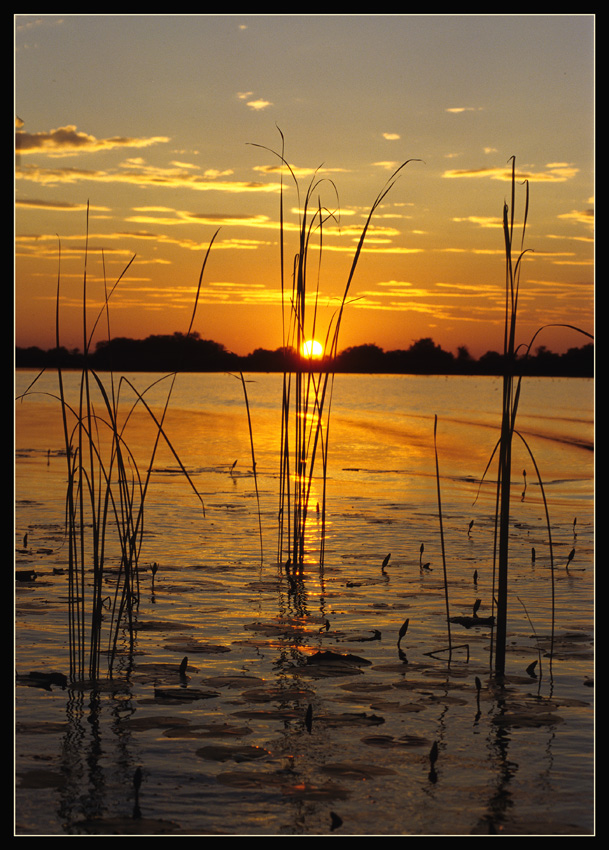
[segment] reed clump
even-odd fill
[[[524,446],[535,469],[543,503],[549,540],[552,602],[552,643],[555,617],[554,562],[549,511],[542,478],[533,453],[526,440],[516,427],[516,422],[522,383],[522,374],[516,377],[516,358],[524,347],[524,357],[528,357],[537,336],[545,327],[558,326],[571,329],[592,339],[592,335],[570,324],[544,325],[536,331],[528,345],[517,345],[516,337],[522,265],[525,256],[531,249],[524,247],[529,207],[529,183],[524,179],[525,197],[519,246],[515,226],[516,186],[516,170],[515,157],[511,157],[511,200],[504,202],[502,222],[505,257],[505,307],[503,351],[504,369],[502,376],[502,402],[500,436],[484,474],[483,479],[495,455],[498,459],[496,485],[495,530],[495,543],[493,565],[493,605],[496,609],[496,629],[494,647],[494,672],[499,678],[505,674],[509,583],[509,534],[511,495],[513,487],[512,472],[512,456],[513,440],[516,435]],[[523,470],[524,484],[523,499],[526,491],[526,470]]]
[[[158,380],[167,382],[167,390],[160,410],[153,410],[144,396],[158,381],[140,392],[126,376],[117,377],[111,370],[103,375],[90,367],[89,356],[96,331],[104,322],[110,338],[110,299],[136,257],[131,259],[110,289],[104,279],[103,305],[89,324],[88,237],[88,210],[82,294],[82,320],[83,358],[75,398],[69,395],[61,365],[57,366],[58,388],[67,471],[65,522],[68,547],[68,620],[70,681],[96,683],[101,675],[102,657],[107,656],[106,674],[111,677],[118,652],[133,656],[140,594],[140,559],[144,530],[144,510],[156,456],[162,442],[169,448],[197,497],[204,512],[203,502],[163,427],[177,373],[171,373]],[[150,453],[144,462],[137,459],[127,443],[127,427],[130,420],[143,408],[152,425]],[[56,347],[60,348],[61,248],[59,244],[55,321]],[[192,328],[203,275],[215,235],[205,254],[188,334]],[[24,397],[34,392],[36,378],[25,392]]]
[[[305,541],[313,484],[319,470],[321,497],[314,507],[319,513],[321,537],[318,563],[323,564],[325,540],[327,477],[331,404],[334,378],[333,363],[337,354],[341,324],[354,277],[374,214],[392,188],[405,166],[414,160],[406,160],[394,171],[372,204],[356,246],[337,308],[325,330],[319,327],[319,289],[325,226],[339,221],[336,187],[332,180],[319,176],[319,168],[302,193],[294,170],[286,158],[284,135],[280,131],[282,148],[278,152],[257,144],[274,155],[281,164],[280,222],[280,267],[283,325],[283,351],[296,351],[296,367],[290,361],[284,372],[282,391],[282,418],[280,444],[278,562],[284,563],[291,578],[302,572],[306,549]],[[285,173],[296,188],[299,218],[296,250],[288,261],[284,212]],[[314,350],[303,353],[305,342],[323,338],[323,357],[321,363],[313,364]],[[320,194],[327,189],[331,191],[333,201],[331,206],[322,205]],[[285,267],[291,262],[291,272]]]

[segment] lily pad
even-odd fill
[[[365,780],[371,779],[378,776],[395,775],[396,771],[392,769],[378,766],[368,763],[344,762],[326,764],[322,766],[322,772],[335,776],[348,779]]]
[[[344,690],[368,693],[372,693],[388,691],[393,689],[393,685],[390,683],[386,683],[370,681],[364,681],[360,682],[352,682],[339,686]]]
[[[371,735],[362,738],[362,742],[369,746],[385,748],[399,748],[410,747],[429,746],[430,741],[423,737],[415,735],[404,735],[398,738],[390,735]]]
[[[186,718],[174,715],[161,715],[159,716],[152,716],[132,717],[125,721],[125,726],[131,731],[146,731],[154,729],[165,729],[177,727],[189,727],[190,721]]]
[[[245,736],[251,734],[252,730],[248,727],[244,726],[232,726],[228,724],[219,724],[211,724],[195,726],[174,726],[165,730],[163,736],[169,738],[187,738],[198,739],[216,737],[232,738]]]
[[[65,784],[65,777],[59,772],[43,769],[34,769],[17,775],[19,788],[29,789],[62,788]]]
[[[231,688],[229,689],[250,688],[256,685],[260,685],[264,684],[264,679],[255,676],[241,675],[226,675],[211,677],[201,680],[203,684],[216,688]]]
[[[156,699],[177,701],[184,702],[189,702],[204,699],[208,699],[221,696],[218,692],[192,688],[168,687],[170,688],[155,688],[154,692]]]
[[[450,622],[456,624],[461,625],[468,629],[473,627],[492,626],[496,619],[492,616],[486,617],[462,616],[450,617]]]
[[[239,789],[259,791],[268,786],[272,788],[277,788],[290,781],[286,774],[276,772],[272,773],[261,771],[240,771],[238,772],[229,772],[219,774],[216,778],[218,783]]]
[[[500,726],[537,728],[550,725],[551,726],[557,725],[563,722],[563,718],[550,712],[519,712],[513,713],[509,711],[505,713],[494,717],[492,722],[496,725]]]
[[[372,710],[401,713],[417,713],[425,710],[427,706],[421,703],[405,703],[389,701],[380,701],[371,705]]]
[[[383,724],[385,722],[383,717],[373,714],[370,715],[364,712],[359,713],[353,712],[346,712],[338,714],[321,714],[316,717],[316,722],[328,727],[359,726],[374,726]]]
[[[65,732],[69,728],[67,722],[57,721],[40,721],[17,721],[15,727],[16,734],[60,734]]]
[[[350,795],[349,791],[331,782],[318,785],[297,780],[293,775],[286,772],[265,773],[261,771],[251,772],[244,772],[220,773],[216,780],[221,784],[244,790],[261,791],[267,786],[271,789],[279,789],[284,796],[297,799],[321,801],[339,799],[347,799]]]
[[[134,624],[134,629],[141,631],[184,631],[189,628],[187,625],[172,621],[148,620],[150,621],[140,621]]]
[[[339,642],[366,642],[370,641],[381,640],[381,632],[377,629],[372,629],[361,632],[351,632],[347,633],[335,632],[331,635]]]
[[[314,692],[303,688],[295,687],[282,688],[280,687],[268,687],[249,690],[242,693],[243,699],[253,702],[287,701],[292,700],[296,701],[303,700],[309,700],[314,696]]]
[[[276,719],[286,721],[302,718],[302,710],[292,709],[242,709],[232,713],[237,717],[241,717],[249,719],[258,719],[267,720]]]
[[[217,654],[222,653],[227,653],[231,651],[230,647],[214,644],[206,644],[194,639],[185,639],[185,640],[166,645],[164,648],[169,651],[181,653]]]
[[[241,746],[209,745],[196,750],[196,755],[207,760],[220,761],[232,760],[238,762],[252,761],[272,755],[269,751],[257,746]]]
[[[169,820],[149,818],[116,817],[112,818],[89,819],[72,824],[75,830],[90,835],[159,835],[175,833],[180,830],[180,825]]]

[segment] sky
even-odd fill
[[[595,18],[591,15],[88,15],[14,15],[15,200],[14,329],[17,346],[54,347],[58,280],[60,345],[83,350],[85,333],[96,341],[109,335],[137,338],[189,330],[202,266],[211,242],[192,330],[240,355],[282,346],[280,199],[284,206],[284,270],[289,285],[305,198],[332,214],[312,238],[307,287],[312,302],[318,292],[317,335],[322,337],[334,321],[367,216],[396,168],[407,162],[375,212],[350,287],[340,330],[339,349],[373,343],[390,352],[428,337],[449,352],[465,346],[473,357],[502,349],[505,299],[504,202],[510,202],[512,156],[516,165],[515,227],[520,235],[528,180],[529,198],[518,309],[518,342],[525,344],[544,326],[535,343],[558,353],[590,341],[576,331],[549,326],[568,324],[594,332],[594,151]],[[110,290],[109,324],[94,321]],[[280,175],[282,141],[292,174]]]

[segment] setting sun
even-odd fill
[[[303,345],[302,350],[304,356],[308,358],[321,358],[323,354],[323,347],[321,343],[314,339],[306,341]]]

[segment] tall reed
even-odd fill
[[[341,324],[353,280],[374,214],[393,186],[402,170],[411,160],[404,161],[392,174],[372,204],[353,255],[339,304],[325,331],[320,332],[318,315],[324,230],[328,222],[338,223],[339,214],[336,207],[329,208],[322,205],[319,194],[322,189],[330,188],[336,201],[338,196],[334,181],[320,176],[318,168],[302,196],[294,170],[285,157],[285,141],[281,130],[281,151],[274,151],[261,145],[256,145],[271,152],[281,162],[280,225],[280,271],[281,279],[284,351],[297,354],[284,372],[282,390],[282,415],[280,443],[278,561],[282,564],[287,554],[287,563],[293,572],[302,572],[305,557],[307,521],[316,473],[316,462],[320,454],[321,504],[319,508],[321,527],[319,562],[323,564],[325,545],[326,494],[330,415],[334,377],[333,364],[337,354]],[[296,189],[299,214],[298,243],[291,265],[291,286],[286,282],[286,230],[284,218],[284,174],[286,170]],[[303,356],[303,343],[316,337],[323,338],[324,355],[321,364],[313,364],[313,357]],[[316,263],[312,257],[314,240],[317,248]]]
[[[509,537],[513,436],[518,436],[529,454],[536,470],[543,500],[549,539],[552,597],[552,642],[554,629],[554,571],[551,529],[548,507],[542,480],[535,458],[528,444],[515,427],[523,377],[518,375],[517,360],[521,348],[516,343],[517,316],[522,260],[530,249],[525,249],[524,244],[529,208],[529,182],[524,180],[525,198],[520,245],[515,251],[515,236],[514,232],[516,177],[515,157],[511,157],[511,201],[503,205],[503,228],[505,255],[505,304],[502,391],[502,405],[500,438],[493,454],[498,453],[498,466],[496,487],[495,536],[495,550],[493,566],[493,603],[496,607],[496,626],[494,664],[495,673],[499,678],[505,674],[509,580]],[[545,325],[536,332],[524,352],[524,357],[528,357],[534,341],[543,328],[553,326],[569,328],[592,338],[590,334],[572,325]]]
[[[528,213],[529,195],[529,183],[525,181],[526,195],[523,219],[520,250],[516,261],[513,254],[515,191],[515,158],[512,157],[511,194],[511,204],[504,202],[503,215],[503,231],[505,247],[505,306],[502,389],[502,406],[497,483],[498,525],[497,616],[495,662],[495,672],[502,676],[505,670],[505,661],[507,626],[509,531],[511,484],[512,442],[519,395],[519,383],[517,393],[514,385],[516,350],[516,323],[522,258],[525,254],[524,243]]]

